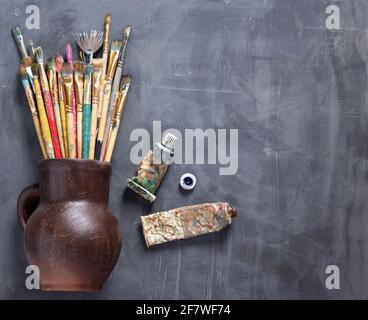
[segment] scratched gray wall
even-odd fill
[[[284,0],[162,1],[126,0],[86,1],[9,1],[1,0],[0,100],[1,108],[0,125],[1,141],[0,164],[2,185],[0,195],[0,298],[31,299],[71,298],[114,299],[287,299],[368,298],[368,182],[367,73],[365,63],[368,59],[368,42],[364,32],[367,27],[368,5],[367,1]],[[124,237],[123,249],[118,263],[101,293],[51,293],[25,290],[25,259],[22,246],[22,232],[16,221],[16,205],[19,192],[26,186],[37,181],[37,162],[40,156],[33,127],[17,72],[18,53],[9,29],[17,23],[23,26],[25,37],[44,47],[48,55],[63,51],[73,32],[93,28],[101,28],[106,12],[113,12],[112,38],[118,38],[124,24],[133,24],[133,30],[127,53],[126,73],[131,73],[135,82],[130,93],[113,163],[110,204],[120,222]],[[158,193],[158,200],[150,207],[125,190],[123,181],[134,172],[135,166],[129,162],[129,152],[134,143],[128,140],[134,128],[152,128],[152,120],[162,120],[163,129],[172,128],[239,128],[239,170],[235,176],[219,176],[219,165],[174,165]],[[188,204],[227,200],[240,211],[233,225],[220,233],[146,249],[138,223],[139,215]],[[341,12],[341,30],[333,32],[324,27],[326,5],[337,2]],[[325,267],[330,264],[339,265],[341,273],[341,290],[330,291],[325,288]],[[41,9],[41,30],[25,30],[25,7],[36,3]],[[178,178],[186,171],[196,174],[199,181],[194,193],[184,194],[177,188]]]

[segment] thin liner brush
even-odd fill
[[[58,54],[55,59],[56,69],[57,73],[57,77],[58,93],[60,109],[62,127],[62,131],[64,143],[65,153],[65,157],[67,158],[69,157],[68,152],[68,143],[67,132],[66,119],[65,100],[63,87],[62,72],[64,61],[63,57],[59,54]]]
[[[65,95],[65,103],[66,117],[67,125],[68,147],[68,153],[70,159],[76,159],[76,141],[74,127],[73,101],[73,70],[71,64],[65,62],[62,71],[63,86]]]
[[[104,92],[102,106],[100,125],[99,127],[95,153],[95,160],[100,160],[103,142],[106,123],[109,104],[111,92],[112,83],[112,79],[115,72],[120,50],[122,45],[122,41],[116,40],[112,42],[110,53],[109,64],[104,86]]]
[[[110,124],[112,116],[114,107],[116,103],[117,95],[119,88],[121,80],[123,69],[127,44],[129,39],[131,30],[131,26],[128,26],[124,28],[122,39],[122,46],[119,55],[119,59],[116,70],[113,82],[110,101],[108,110],[108,114],[106,124]],[[106,149],[109,136],[109,127],[110,126],[106,125],[103,139],[103,143],[100,160],[103,160]]]
[[[109,40],[111,24],[112,19],[111,14],[107,14],[105,17],[104,25],[103,44],[103,52],[102,56],[103,62],[102,70],[103,78],[105,78],[108,61],[109,44]]]
[[[79,47],[86,55],[86,63],[84,75],[84,92],[83,96],[84,100],[83,109],[83,134],[82,155],[83,159],[89,159],[90,128],[91,116],[91,87],[93,67],[92,63],[93,59],[93,54],[101,47],[103,39],[103,34],[95,30],[91,30],[89,33],[85,32],[73,35]]]
[[[56,158],[62,158],[62,155],[61,151],[58,137],[58,133],[56,124],[55,117],[51,95],[45,70],[44,67],[44,60],[42,48],[38,47],[35,51],[35,55],[37,62],[39,66],[39,71],[40,81],[47,113],[48,120],[52,138],[55,155]]]
[[[77,114],[76,95],[76,90],[74,86],[74,81],[73,84],[73,95],[72,93],[73,101],[72,106],[73,110],[74,124],[74,134],[75,140],[73,145],[76,145],[77,143]],[[69,66],[73,74],[74,69],[73,62],[73,52],[72,47],[70,43],[68,43],[66,47],[66,58],[67,62],[66,62]]]
[[[40,124],[40,122],[34,99],[33,94],[28,77],[27,71],[23,65],[20,65],[19,72],[24,89],[27,100],[32,117],[33,122],[41,149],[43,157],[43,158],[47,158],[47,155],[42,135]]]
[[[76,142],[77,150],[77,158],[82,160],[82,145],[83,123],[83,98],[84,92],[83,88],[84,82],[84,74],[85,64],[79,60],[74,63],[74,85],[76,101],[77,124],[77,144]]]
[[[99,101],[97,115],[97,119],[96,132],[97,134],[100,124],[100,122],[102,110],[103,98],[104,93],[103,93],[107,68],[108,64],[109,44],[109,40],[111,24],[112,19],[111,14],[109,14],[105,16],[104,30],[103,51],[102,57],[103,61],[101,83],[100,82]]]
[[[112,155],[115,145],[120,124],[121,119],[124,108],[131,83],[131,77],[127,75],[128,76],[123,76],[122,80],[122,84],[119,91],[118,96],[117,102],[115,106],[112,119],[110,124],[109,133],[109,138],[106,150],[104,161],[111,162]]]
[[[44,104],[40,83],[38,78],[38,74],[39,66],[35,62],[32,66],[32,72],[34,76],[35,95],[36,97],[37,107],[39,115],[41,130],[44,143],[46,151],[48,158],[55,158],[54,150],[47,116]]]
[[[65,151],[62,126],[59,99],[57,81],[57,76],[55,63],[55,59],[50,57],[47,61],[47,75],[48,77],[50,90],[52,98],[55,117],[57,128],[59,141],[62,155],[63,158],[65,158]]]

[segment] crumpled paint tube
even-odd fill
[[[219,231],[232,223],[232,218],[236,216],[236,209],[231,207],[227,202],[218,202],[214,203],[208,203],[188,206],[160,212],[141,217],[143,232],[147,247],[175,240],[184,239]]]

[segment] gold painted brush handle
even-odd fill
[[[101,114],[100,124],[98,134],[98,141],[103,141],[104,133],[106,124],[108,109],[111,91],[111,87],[112,87],[111,81],[107,80],[104,87],[104,93],[102,105]]]
[[[70,107],[66,105],[66,114],[67,126],[68,144],[68,148],[69,158],[71,159],[75,159],[76,157],[76,148],[75,144],[74,127],[74,117],[72,105]]]
[[[102,106],[103,102],[104,92],[105,80],[101,80],[101,82],[99,92],[98,106],[97,117],[97,125],[96,134],[98,133],[99,129],[100,122],[102,110]]]
[[[118,130],[120,125],[120,119],[116,119],[116,121],[113,126],[111,132],[108,142],[104,159],[104,161],[111,162],[112,155],[116,141],[117,137]]]
[[[62,78],[60,74],[58,74],[58,92],[60,111],[61,119],[62,131],[64,146],[65,158],[68,158],[68,143],[67,134],[66,117],[65,104],[62,80]]]
[[[23,86],[24,86],[25,94],[27,98],[29,107],[32,117],[37,136],[41,149],[43,157],[43,158],[47,158],[47,155],[41,131],[38,114],[32,92],[28,78],[24,80],[22,80]]]
[[[55,158],[51,134],[50,130],[47,116],[44,104],[40,85],[39,80],[35,77],[34,82],[36,99],[39,116],[42,135],[44,143],[44,144],[48,158]]]
[[[98,106],[97,99],[93,99],[92,102],[91,122],[90,127],[90,135],[89,154],[89,159],[94,159],[95,150],[96,140],[97,130],[96,132],[97,122],[97,118]]]

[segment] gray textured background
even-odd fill
[[[368,43],[361,36],[367,27],[368,1],[277,0],[169,1],[124,0],[120,1],[1,1],[0,112],[1,153],[0,232],[0,298],[9,299],[91,298],[114,299],[164,299],[199,298],[203,299],[324,298],[368,298],[368,219],[367,215],[368,191],[367,73],[364,65],[368,58]],[[123,25],[132,24],[133,30],[127,53],[126,73],[133,74],[133,87],[130,93],[113,162],[110,204],[120,222],[124,237],[123,249],[117,265],[101,293],[49,293],[25,290],[25,259],[22,246],[22,232],[16,221],[16,205],[19,192],[26,186],[37,181],[37,162],[40,156],[32,123],[17,73],[18,53],[9,29],[18,23],[23,27],[25,37],[44,47],[47,55],[62,52],[73,31],[102,27],[104,14],[113,12],[112,38],[119,38]],[[129,141],[130,132],[136,128],[152,128],[152,120],[162,120],[163,128],[239,128],[239,169],[236,176],[218,176],[218,165],[177,165],[171,168],[152,208],[125,190],[123,181],[133,174],[136,166],[129,162],[129,152],[134,143]],[[240,211],[231,227],[220,233],[146,249],[138,223],[140,215],[185,204],[227,200]],[[336,33],[324,28],[326,5],[336,3],[340,6],[342,29]],[[330,291],[325,288],[325,266],[336,263],[341,269],[341,290]],[[41,30],[25,30],[27,4],[38,4],[41,11]],[[179,176],[186,171],[195,173],[200,181],[192,194],[183,194],[177,187]]]

